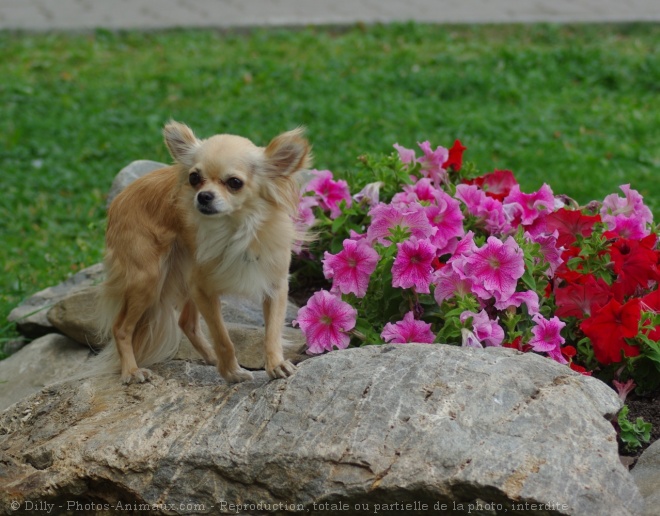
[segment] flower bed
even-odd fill
[[[641,195],[629,185],[620,186],[621,192],[582,207],[566,196],[555,194],[547,183],[533,193],[522,192],[512,172],[503,169],[480,175],[472,163],[463,163],[464,148],[458,140],[450,149],[420,143],[421,155],[395,144],[397,153],[380,158],[361,156],[361,169],[353,179],[358,192],[352,196],[346,181],[335,179],[330,171],[314,171],[301,199],[299,225],[306,230],[313,226],[316,236],[308,246],[300,245],[294,267],[297,275],[322,274],[332,285],[313,294],[296,319],[307,338],[310,354],[368,344],[421,342],[450,344],[474,347],[501,346],[542,354],[573,369],[612,382],[622,396],[636,385],[640,393],[655,390],[660,384],[660,308],[658,231]]]

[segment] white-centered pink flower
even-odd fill
[[[312,170],[311,173],[314,177],[305,187],[305,191],[314,193],[318,201],[319,206],[324,210],[330,211],[330,217],[334,219],[341,215],[340,202],[345,201],[347,207],[351,206],[352,199],[349,190],[347,182],[343,180],[334,181],[332,172],[329,170]]]
[[[333,348],[344,349],[348,346],[350,339],[348,332],[354,328],[357,316],[356,310],[337,296],[325,290],[317,291],[310,299],[305,306],[299,309],[297,320],[293,323],[299,325],[305,335],[309,353],[317,354],[332,350]]]
[[[389,204],[383,204],[381,203],[370,210],[368,214],[371,218],[371,223],[367,230],[367,239],[371,245],[376,242],[388,247],[393,243],[389,238],[393,236],[395,228],[398,227],[408,232],[408,234],[417,238],[427,238],[435,234],[436,230],[430,224],[422,206],[418,204],[413,204],[404,208]]]
[[[487,346],[501,346],[504,339],[504,331],[499,325],[497,320],[491,320],[485,310],[481,310],[478,314],[470,311],[466,311],[462,312],[459,318],[463,324],[470,318],[472,318],[472,332],[481,343]]]
[[[431,330],[431,324],[419,320],[415,320],[413,312],[411,311],[405,314],[403,320],[393,323],[386,323],[380,337],[387,342],[392,343],[433,343],[435,337]]]
[[[364,297],[367,291],[370,277],[377,265],[380,256],[364,239],[356,240],[346,239],[343,243],[343,249],[338,254],[333,255],[326,251],[322,261],[325,278],[333,280],[332,289],[345,294],[353,293],[358,297]]]
[[[512,296],[516,289],[517,281],[523,276],[525,268],[523,252],[513,238],[509,237],[504,242],[491,236],[484,245],[469,256],[465,258],[464,267],[465,275],[473,281],[473,292],[480,298],[485,300],[494,297],[501,299],[506,299]]]
[[[435,257],[435,252],[436,248],[426,239],[418,239],[414,236],[402,243],[397,244],[398,252],[395,258],[392,268],[392,284],[394,287],[407,288],[413,288],[420,293],[430,293],[429,286],[432,280],[433,271],[432,262]]]
[[[566,340],[560,334],[561,329],[565,327],[565,323],[555,316],[548,320],[539,314],[535,314],[532,318],[536,325],[531,330],[533,336],[528,343],[534,351],[547,353],[552,358],[556,361],[563,364],[567,363],[561,352],[561,347]]]

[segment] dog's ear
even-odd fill
[[[172,157],[177,162],[185,166],[190,167],[194,165],[194,160],[193,158],[194,152],[199,146],[201,142],[196,137],[191,129],[186,125],[172,120],[165,125],[163,131],[164,139]]]
[[[298,128],[284,133],[283,133],[274,138],[265,149],[265,154],[268,165],[268,169],[269,175],[276,177],[281,176],[288,177],[299,170],[307,168],[311,165],[311,149],[309,143],[304,137],[304,128]]]

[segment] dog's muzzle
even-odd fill
[[[218,213],[217,209],[214,205],[215,197],[215,193],[208,191],[200,191],[196,197],[196,207],[201,213],[206,215],[210,215]]]

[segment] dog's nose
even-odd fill
[[[207,205],[213,201],[214,197],[214,196],[213,192],[207,191],[202,191],[198,193],[197,197],[199,204],[203,205]]]

